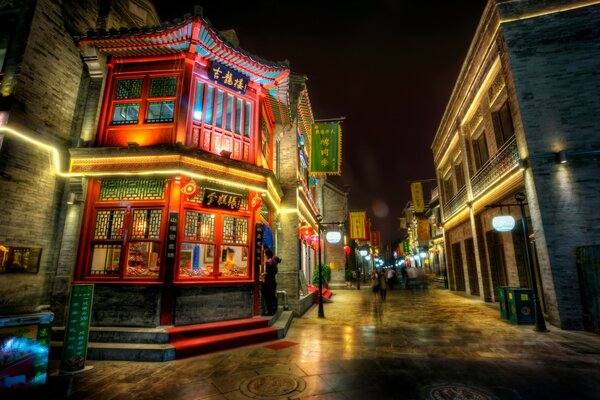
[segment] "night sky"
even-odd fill
[[[435,178],[431,145],[486,3],[486,0],[459,0],[438,2],[373,0],[367,2],[337,1],[212,1],[156,0],[156,5],[162,20],[171,20],[193,12],[193,4],[203,6],[205,16],[217,30],[235,29],[243,49],[269,61],[289,60],[292,72],[309,76],[308,88],[315,119],[324,119],[344,116],[342,177],[334,180],[350,192],[349,203],[350,210],[369,210],[373,230],[380,230],[383,244],[401,238],[398,219],[410,196],[409,181]],[[425,183],[424,189],[426,200],[433,184]]]

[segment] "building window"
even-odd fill
[[[252,121],[252,103],[237,93],[230,93],[198,78],[195,85],[194,103],[192,119],[194,123],[194,130],[198,132],[193,135],[193,144],[213,153],[220,154],[223,150],[228,152],[227,156],[235,159],[248,161],[250,157],[250,145]]]
[[[456,181],[457,189],[458,191],[462,189],[465,185],[465,180],[462,162],[460,162],[454,166],[454,172]]]
[[[261,152],[264,162],[264,166],[269,167],[271,166],[271,161],[270,157],[271,149],[271,135],[267,127],[267,122],[263,118],[261,125]]]
[[[163,221],[163,209],[127,208],[117,208],[115,209],[97,209],[96,214],[91,248],[92,252],[88,276],[95,277],[150,278],[158,278],[161,265],[160,257],[161,243],[161,228]],[[127,249],[123,256],[123,249]]]
[[[230,216],[219,213],[211,213],[186,210],[185,216],[183,240],[180,246],[178,279],[213,279],[249,278],[248,235],[248,229],[249,223],[248,218]]]
[[[444,196],[444,201],[447,201],[453,197],[454,193],[454,191],[451,179],[451,175],[447,175],[443,180],[442,184]]]
[[[510,108],[507,100],[496,112],[492,112],[492,118],[494,126],[494,130],[497,144],[498,148],[500,148],[514,136],[514,128]]]
[[[485,135],[485,130],[481,135],[472,141],[473,153],[475,166],[475,170],[479,170],[489,159],[489,155],[487,147],[487,143]]]
[[[153,77],[148,76],[144,77],[127,79],[117,79],[113,103],[113,109],[111,123],[113,125],[140,124],[140,114],[145,115],[144,123],[169,123],[174,121],[174,112],[176,103],[175,99],[177,86],[177,77],[173,76],[161,77]]]

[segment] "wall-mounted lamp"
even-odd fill
[[[131,142],[127,142],[128,149],[129,148],[139,147],[139,144],[137,142],[133,141]]]
[[[528,162],[527,159],[519,159],[518,162],[518,166],[520,171],[524,171],[528,166]]]
[[[228,150],[221,150],[220,154],[221,156],[229,158],[231,156],[232,152]]]
[[[76,203],[80,203],[81,202],[78,198],[76,193],[70,192],[67,198],[66,204],[67,203],[68,205],[72,205]]]
[[[558,163],[563,164],[567,163],[567,157],[565,149],[557,153],[555,153],[556,161]]]

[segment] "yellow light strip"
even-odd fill
[[[53,146],[45,143],[39,140],[32,138],[13,129],[6,127],[0,127],[0,133],[4,133],[9,135],[14,136],[44,150],[49,151],[52,155],[54,160],[55,168],[57,175],[61,176],[66,177],[70,176],[70,174],[62,172],[60,167],[61,163],[60,154],[58,150]]]
[[[499,199],[510,192],[511,189],[516,188],[517,184],[521,181],[523,181],[523,172],[518,169],[508,176],[506,175],[497,179],[496,181],[490,185],[495,187],[489,192],[484,195],[473,202],[473,208],[476,212],[483,208],[490,203]],[[503,181],[496,186],[495,186],[500,180]]]
[[[315,219],[309,210],[300,198],[301,197],[297,196],[297,200],[299,205],[300,205],[299,210],[304,212],[300,212],[301,215],[305,217],[305,219],[310,220],[312,226],[316,228],[317,227],[317,223]]]
[[[159,155],[155,156],[137,156],[115,157],[91,158],[74,158],[71,162],[71,167],[82,165],[101,165],[112,164],[114,165],[134,163],[141,164],[148,161],[157,162],[179,162],[201,167],[221,173],[225,173],[261,182],[268,181],[264,176],[255,174],[249,172],[204,161],[178,155]]]
[[[469,122],[475,111],[478,106],[480,105],[481,99],[485,92],[489,87],[492,80],[496,78],[497,74],[500,73],[500,59],[497,55],[488,71],[476,94],[468,108],[464,116],[461,121],[461,129],[465,122]]]
[[[445,149],[446,151],[442,157],[438,164],[438,166],[442,166],[445,162],[449,155],[454,149],[454,147],[458,141],[459,136],[461,135],[460,131],[456,131],[450,143]]]
[[[541,16],[553,14],[577,9],[586,7],[600,3],[600,0],[594,0],[590,1],[585,1],[578,4],[551,9],[547,9],[513,18],[509,18],[500,20],[500,24],[507,23],[522,20],[534,18]]]
[[[16,137],[44,150],[48,151],[53,155],[55,172],[58,176],[67,178],[74,177],[132,176],[161,175],[182,175],[200,179],[205,179],[225,184],[231,186],[255,191],[259,193],[265,193],[270,199],[276,209],[279,210],[280,201],[276,201],[274,196],[270,192],[269,188],[264,188],[240,183],[223,179],[219,179],[183,169],[163,170],[133,171],[103,172],[86,172],[82,173],[62,172],[60,154],[57,148],[8,127],[0,127],[0,133],[6,134]],[[154,159],[162,157],[168,159],[174,156],[155,156]],[[256,175],[248,173],[249,176]],[[273,186],[273,192],[276,193]],[[280,199],[277,194],[277,199]],[[105,161],[109,159],[102,159]]]

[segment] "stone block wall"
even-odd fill
[[[539,209],[531,211],[538,249],[541,243],[548,253],[547,264],[543,263],[542,275],[549,313],[552,322],[568,329],[582,329],[582,311],[575,259],[576,247],[597,244],[596,238],[600,237],[600,214],[596,211],[600,198],[600,177],[598,173],[598,158],[585,153],[600,149],[600,96],[600,49],[597,44],[600,37],[600,5],[592,5],[503,24],[502,29],[523,124],[530,164],[526,185],[529,193],[535,191]],[[553,154],[563,149],[571,159],[565,164],[557,164]]]
[[[209,286],[193,287],[181,286],[177,287],[177,291],[174,310],[174,325],[182,325],[197,324],[227,320],[249,318],[253,317],[253,305],[254,287],[249,285],[242,286]],[[160,298],[159,294],[156,298]]]

